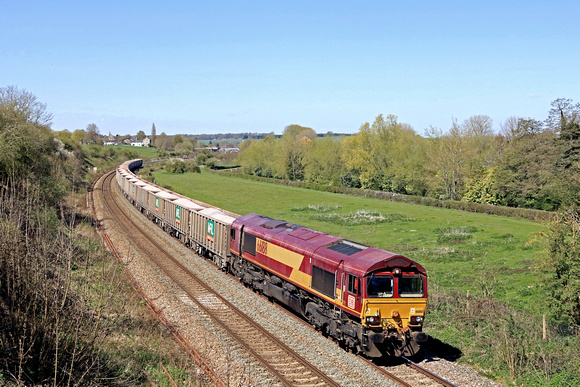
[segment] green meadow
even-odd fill
[[[113,147],[124,150],[131,151],[135,154],[139,156],[136,157],[145,159],[148,158],[154,158],[158,156],[158,152],[157,148],[149,147],[136,147],[124,145],[118,145]]]
[[[155,170],[149,178],[153,177],[156,183],[193,198],[239,214],[252,212],[306,226],[310,228],[375,247],[402,254],[418,262],[427,269],[430,280],[430,287],[437,286],[441,288],[475,296],[492,298],[518,310],[538,315],[542,313],[544,294],[542,287],[542,277],[547,274],[539,270],[543,256],[543,246],[538,234],[544,230],[544,225],[527,220],[480,214],[309,190],[221,176],[205,172],[201,173],[170,174],[162,170]]]

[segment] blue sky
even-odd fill
[[[565,97],[580,103],[580,37],[578,1],[338,1],[122,1],[56,1],[0,0],[0,87],[14,85],[35,94],[53,115],[53,130],[82,129],[94,122],[103,134],[149,133],[154,122],[158,133],[282,132],[286,125],[295,124],[312,127],[316,132],[356,132],[364,122],[372,122],[378,114],[394,114],[421,134],[431,125],[448,131],[454,118],[460,122],[478,113],[492,117],[496,131],[510,115],[545,120],[552,100]]]

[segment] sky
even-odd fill
[[[432,126],[447,131],[455,120],[460,123],[474,115],[491,116],[496,131],[511,116],[545,120],[553,100],[564,97],[580,103],[580,1],[568,1],[412,1],[314,1],[218,1],[170,1],[0,0],[0,87],[14,85],[35,95],[53,115],[53,130],[83,129],[95,122],[102,134],[136,134],[140,129],[149,134],[154,122],[158,133],[181,134],[259,132],[282,133],[286,125],[295,124],[313,128],[317,133],[356,133],[364,122],[372,123],[379,114],[393,114],[420,134]]]

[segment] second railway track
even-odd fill
[[[224,329],[261,363],[273,373],[273,384],[300,386],[321,386],[325,385],[338,386],[338,384],[325,375],[314,366],[290,349],[234,306],[210,288],[201,280],[175,259],[153,239],[139,228],[121,209],[114,196],[114,173],[106,176],[102,188],[104,200],[109,210],[143,252],[165,272],[183,291],[194,303]]]

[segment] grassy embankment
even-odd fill
[[[549,274],[539,269],[543,255],[543,246],[537,234],[544,230],[544,225],[523,219],[494,216],[302,189],[202,173],[171,174],[158,170],[151,173],[156,183],[186,195],[239,214],[253,212],[292,222],[348,239],[402,254],[422,264],[429,274],[430,309],[425,328],[434,338],[433,343],[442,343],[446,356],[460,358],[460,362],[472,363],[494,378],[508,382],[542,385],[549,381],[579,375],[579,359],[565,359],[568,346],[578,345],[578,338],[561,336],[554,330],[548,330],[549,342],[542,342],[542,314],[550,313],[542,280]]]

